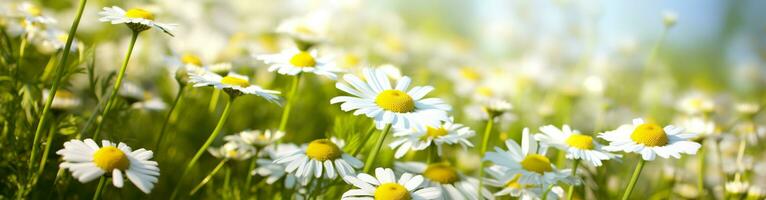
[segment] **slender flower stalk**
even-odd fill
[[[226,104],[223,112],[215,128],[204,144],[200,148],[195,155],[189,162],[185,168],[178,182],[184,181],[183,180],[188,173],[208,147],[209,147],[221,131],[228,118],[230,114],[231,103],[232,104],[236,98],[236,96],[230,95],[229,100]],[[177,184],[172,194],[170,199],[174,199],[177,195],[179,189],[182,184]]]
[[[116,97],[121,85],[123,79],[132,53],[140,31],[133,31],[132,37],[129,46],[119,73],[116,80],[112,91],[109,96],[106,104],[101,114],[102,119],[99,123],[95,132],[92,138],[97,139],[100,133],[100,131],[109,112],[114,103]]]
[[[70,28],[66,43],[62,53],[61,59],[56,68],[56,72],[50,90],[50,94],[55,94],[59,88],[61,79],[63,76],[65,65],[68,61],[69,54],[71,51],[72,44],[81,18],[86,4],[88,0],[80,0],[77,12]],[[50,95],[50,96],[45,103],[37,125],[36,129],[29,161],[29,169],[32,169],[32,164],[35,159],[35,151],[37,147],[37,143],[48,116],[48,112],[49,112],[54,99],[55,99],[55,95]]]
[[[490,114],[489,115],[485,129],[485,130],[483,134],[482,145],[480,151],[480,157],[483,157],[486,152],[488,146],[489,140],[493,126],[494,120],[494,115]],[[484,170],[477,170],[479,171],[478,180],[479,178],[478,184],[478,188],[480,191],[483,186],[483,182],[484,180],[483,178]],[[484,168],[484,162],[480,163],[480,169]],[[480,199],[482,194],[478,194]]]
[[[279,131],[285,131],[289,117],[292,106],[294,102],[294,96],[299,86],[301,78],[301,74],[300,74],[293,76],[293,80],[288,93],[286,97],[287,98],[287,102],[284,108],[280,122],[279,127]]]
[[[262,148],[256,148],[256,150],[254,156],[251,158],[251,162],[249,167],[247,173],[250,173],[254,171],[257,167],[257,162],[259,153],[261,153]],[[250,190],[252,181],[252,177],[255,175],[248,175],[245,182],[245,192],[246,194],[250,194]]]
[[[580,159],[575,159],[574,161],[573,159],[572,176],[572,177],[576,177],[577,175],[576,173],[580,163]],[[567,200],[571,200],[573,196],[574,192],[575,185],[570,185],[568,189],[567,196]]]
[[[545,186],[541,186],[544,191],[543,192],[541,196],[541,200],[546,200],[549,193],[552,189],[554,186],[554,184],[552,184],[546,188]]]
[[[646,160],[642,159],[640,159],[632,175],[629,183],[623,195],[622,200],[628,200],[633,190],[641,172],[646,162]]]
[[[51,125],[49,129],[50,129],[47,137],[41,160],[38,166],[38,169],[36,179],[43,172],[45,167],[45,163],[47,162],[47,158],[49,154],[51,145],[52,144],[52,140],[55,135],[56,131],[56,122],[54,121]],[[36,182],[36,181],[37,180],[33,181]]]
[[[379,138],[377,139],[375,147],[370,153],[370,157],[368,157],[365,163],[363,170],[363,172],[368,173],[370,173],[374,162],[375,162],[377,156],[382,146],[385,139],[390,131],[392,124],[388,124],[384,129]]]
[[[356,147],[352,153],[352,156],[356,157],[361,151],[365,145],[367,141],[374,132],[376,129],[376,127],[374,123],[373,123],[366,133],[367,134],[364,134],[360,144]]]
[[[700,149],[697,156],[698,156],[698,169],[697,180],[698,178],[697,188],[699,193],[699,197],[701,197],[705,195],[705,168],[706,161],[705,150],[704,145]],[[704,141],[704,140],[700,142],[704,144]]]
[[[183,94],[185,88],[184,85],[180,85],[174,101],[169,109],[165,119],[162,126],[161,130],[156,141],[155,147],[154,150],[159,153],[160,152],[161,145],[164,138],[164,135],[167,129],[167,125],[168,125],[172,115]],[[214,90],[217,91],[219,90]]]
[[[221,91],[219,90],[214,90],[211,96],[211,98],[208,109],[210,113],[211,113],[215,112],[218,104],[219,99],[221,95]]]
[[[94,194],[94,195],[92,198],[92,200],[96,200],[99,199],[102,193],[106,186],[106,176],[101,176],[101,179],[100,177],[99,182]]]
[[[193,195],[200,189],[208,182],[212,179],[212,178],[225,164],[225,163],[230,159],[226,158],[222,160],[221,160],[217,166],[197,185],[189,194],[190,196]]]
[[[28,45],[28,33],[22,35],[21,38],[19,50],[19,54],[14,72],[13,77],[14,75],[14,87],[18,87],[18,75],[20,70],[23,65],[23,61],[26,53],[26,49]]]

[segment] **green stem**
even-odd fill
[[[221,160],[217,166],[197,185],[189,194],[190,196],[193,195],[207,183],[211,180],[214,175],[220,170],[229,159],[228,158],[224,158],[226,159]]]
[[[542,188],[544,189],[544,192],[542,194],[541,200],[546,200],[549,192],[551,191],[555,184],[552,184],[546,188]]]
[[[381,148],[382,147],[386,137],[390,131],[392,124],[387,124],[380,136],[377,140],[375,148],[370,153],[370,155],[367,159],[364,167],[363,172],[370,173],[370,172],[378,154]]]
[[[28,42],[27,38],[28,34],[22,34],[21,36],[21,40],[19,50],[19,54],[14,72],[13,77],[14,75],[14,87],[15,89],[18,85],[18,79],[19,81],[18,75],[20,70],[23,65],[23,61],[25,56],[26,48],[28,46]]]
[[[622,200],[627,200],[630,196],[633,190],[641,172],[646,162],[644,159],[640,158],[640,159],[632,175],[629,183],[622,198]]]
[[[41,175],[44,170],[47,159],[48,156],[50,151],[50,147],[52,146],[52,140],[55,135],[56,131],[55,132],[56,124],[54,120],[54,123],[50,126],[50,130],[47,137],[45,146],[38,169],[37,174],[35,180]]]
[[[427,163],[430,164],[437,162],[440,160],[438,154],[438,148],[435,143],[433,143],[426,148],[428,148],[427,153]]]
[[[572,174],[570,174],[574,177],[578,176],[577,175],[576,173],[580,163],[580,160],[578,159],[576,159],[573,161]],[[573,196],[574,192],[575,185],[570,185],[568,189],[567,198],[567,200],[571,200]]]
[[[699,197],[701,197],[705,196],[705,186],[704,188],[705,182],[705,154],[704,141],[702,141],[703,147],[699,149],[699,151],[697,155],[698,157],[698,172],[697,177],[698,181],[697,186]]]
[[[488,119],[487,118],[487,123],[483,134],[482,145],[480,151],[480,159],[483,159],[482,158],[486,152],[487,148],[488,148],[489,140],[493,126],[494,120],[494,116],[490,115]],[[477,187],[479,192],[480,191],[483,186],[484,162],[480,162],[480,166],[478,178],[479,180],[478,187]],[[481,192],[478,193],[478,198],[481,198]]]
[[[99,123],[95,132],[92,139],[96,140],[100,133],[102,127],[110,110],[113,105],[120,88],[132,53],[136,42],[140,32],[134,31],[127,51],[119,73],[115,82],[111,93],[108,98],[107,103],[102,111],[101,115],[102,119]]]
[[[167,124],[168,126],[171,117],[175,109],[183,94],[185,87],[181,86],[180,86],[176,96],[167,114],[164,122],[162,126],[161,131],[158,136],[155,146],[154,150],[159,153],[162,142],[164,138],[164,135],[167,129]]]
[[[285,131],[294,100],[295,92],[296,94],[299,84],[300,84],[301,74],[299,74],[294,76],[292,83],[289,89],[289,92],[286,97],[287,98],[287,102],[284,108],[281,118],[279,126],[279,130],[281,131]]]
[[[80,0],[77,12],[70,28],[65,47],[62,53],[61,61],[58,63],[52,84],[51,86],[49,98],[46,101],[41,114],[37,125],[33,142],[32,149],[29,162],[29,169],[31,169],[33,161],[34,161],[35,151],[39,137],[44,126],[50,110],[51,105],[55,97],[55,95],[59,87],[59,84],[62,78],[66,63],[67,63],[73,40],[85,7],[87,0]]]
[[[258,155],[261,151],[261,148],[256,148],[256,152],[254,156],[251,158],[251,162],[247,172],[247,177],[245,183],[245,193],[249,195],[250,193],[250,189],[252,181],[252,177],[255,175],[250,174],[256,169],[257,165]]]
[[[95,200],[99,199],[101,195],[103,190],[104,190],[106,181],[106,177],[104,174],[99,180],[99,182],[94,195],[92,198],[94,200]]]
[[[194,166],[198,160],[201,156],[212,143],[221,131],[229,116],[231,104],[232,104],[236,97],[234,96],[230,96],[229,100],[225,106],[224,110],[215,128],[204,144],[200,148],[195,155],[190,161],[185,168],[178,182],[182,182],[184,178]],[[179,189],[182,184],[176,184],[175,188],[172,194],[170,199],[174,199]]]
[[[352,156],[356,157],[361,151],[369,139],[376,129],[375,123],[373,122],[371,126],[368,130],[365,135],[361,136],[363,137],[360,144],[353,150],[352,155]]]
[[[725,185],[727,182],[727,178],[726,173],[723,168],[724,163],[723,162],[722,157],[723,155],[721,151],[721,147],[720,142],[716,141],[714,141],[716,149],[715,147],[715,149],[717,156],[716,155],[716,160],[718,164],[719,175],[721,178],[721,185],[725,186],[723,188],[722,186],[723,194],[727,194],[726,188]]]
[[[211,96],[211,98],[208,109],[210,113],[211,113],[215,112],[218,104],[218,100],[219,100],[221,94],[221,90],[214,90]]]

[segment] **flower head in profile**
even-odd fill
[[[276,54],[272,54],[256,56],[256,58],[271,66],[267,69],[272,72],[275,71],[280,74],[292,76],[298,75],[302,73],[313,73],[319,75],[325,76],[333,80],[337,78],[336,72],[337,73],[341,71],[336,68],[335,64],[328,59],[318,57],[317,52],[312,50],[306,51],[295,49],[288,49]]]
[[[290,155],[294,152],[299,151],[301,148],[294,144],[279,144],[267,147],[264,151],[266,153],[264,158],[258,158],[256,162],[258,167],[251,173],[258,176],[264,177],[267,184],[273,184],[279,180],[283,180],[283,183],[286,188],[295,188],[298,178],[292,173],[285,172],[286,164],[273,162],[275,160]],[[260,153],[261,157],[265,154]]]
[[[476,188],[478,184],[478,180],[472,177],[465,175],[458,171],[458,169],[448,163],[435,163],[429,164],[418,162],[395,162],[394,164],[397,170],[407,173],[422,174],[426,180],[426,186],[438,188],[442,195],[441,199],[476,199],[479,195],[479,193]],[[494,197],[490,191],[482,187],[481,196],[487,199],[494,199]]]
[[[177,25],[171,24],[162,23],[155,21],[155,15],[151,12],[142,9],[136,8],[130,9],[126,11],[121,8],[116,6],[110,7],[104,7],[102,11],[98,14],[102,17],[98,20],[104,22],[109,22],[112,24],[126,24],[129,28],[135,32],[141,32],[147,30],[151,28],[156,28],[161,30],[168,35],[173,36],[173,35],[170,31]]]
[[[71,110],[76,108],[82,105],[81,99],[71,92],[63,89],[56,90],[56,94],[50,107],[55,110]],[[43,98],[46,102],[50,95],[50,90],[46,89],[43,92]]]
[[[633,124],[626,124],[621,126],[615,130],[606,132],[598,136],[610,142],[604,149],[610,151],[623,151],[629,153],[636,153],[641,154],[644,160],[653,160],[658,156],[665,158],[673,157],[674,158],[680,158],[682,153],[694,155],[699,150],[701,144],[689,140],[697,137],[697,133],[686,133],[683,128],[670,125],[664,127],[652,122],[646,122],[642,119],[638,118],[633,120]]]
[[[345,145],[344,141],[334,138],[327,139],[317,139],[303,146],[298,150],[292,152],[274,161],[274,163],[286,165],[285,172],[291,173],[298,177],[302,184],[306,185],[311,178],[320,178],[324,177],[328,179],[334,179],[337,177],[351,176],[355,174],[355,169],[361,168],[363,164],[360,160],[344,152],[342,149]]]
[[[157,181],[160,174],[157,162],[149,160],[153,157],[153,152],[142,148],[134,151],[130,147],[123,143],[116,144],[103,139],[100,147],[91,139],[80,140],[74,139],[64,143],[64,148],[55,153],[63,157],[64,162],[60,164],[60,168],[67,169],[72,172],[72,176],[82,183],[89,182],[107,173],[111,174],[112,182],[115,187],[122,188],[124,184],[124,175],[139,189],[143,192],[148,194],[152,189]]]
[[[341,90],[354,96],[339,96],[331,99],[331,104],[341,103],[341,109],[344,111],[350,111],[355,110],[353,114],[358,115],[362,114],[373,119],[380,130],[388,124],[397,129],[414,129],[424,130],[427,126],[436,127],[441,126],[441,122],[449,119],[447,113],[452,108],[439,98],[423,98],[434,88],[430,86],[418,86],[414,87],[408,91],[411,79],[405,76],[396,81],[396,85],[393,88],[389,79],[383,71],[376,69],[371,69],[367,68],[363,69],[364,79],[361,79],[355,75],[347,74],[342,78],[348,83],[337,83],[336,87]]]
[[[593,137],[579,133],[579,131],[571,129],[568,125],[564,125],[561,129],[551,125],[540,127],[541,134],[535,134],[534,138],[545,145],[554,147],[566,152],[566,159],[577,159],[585,161],[595,166],[602,166],[602,161],[620,157],[620,156],[608,152],[602,149],[602,145],[595,141]]]
[[[396,158],[401,158],[410,150],[417,151],[424,150],[433,144],[436,146],[438,154],[441,155],[443,145],[450,145],[459,144],[464,148],[473,147],[473,144],[468,140],[475,135],[475,132],[468,127],[463,125],[445,121],[441,126],[435,127],[428,127],[424,130],[413,129],[397,130],[394,134],[395,140],[388,145],[393,149],[397,149],[395,155]]]
[[[438,187],[422,187],[424,180],[423,176],[409,173],[404,173],[398,178],[392,169],[388,168],[375,168],[375,177],[365,173],[361,173],[355,176],[344,176],[343,179],[356,188],[346,191],[342,196],[341,200],[370,199],[399,200],[418,200],[439,199],[442,193],[440,192]]]
[[[558,170],[545,155],[547,151],[547,146],[543,145],[539,146],[529,133],[529,128],[524,128],[522,135],[522,142],[521,146],[515,141],[510,139],[505,141],[508,151],[495,146],[495,152],[489,152],[485,155],[484,160],[490,161],[497,166],[502,167],[505,174],[522,174],[518,183],[547,186],[561,181],[570,184],[579,184],[579,180],[575,177],[570,176],[571,170],[567,169],[563,170]]]
[[[39,42],[42,48],[51,51],[58,51],[64,49],[68,38],[68,34],[61,30],[53,28],[47,28],[39,39]],[[70,51],[78,51],[78,43],[76,39],[74,39]]]
[[[326,40],[329,29],[330,22],[329,13],[325,12],[315,12],[302,16],[293,17],[284,20],[279,24],[276,30],[277,33],[283,34],[291,37],[302,50],[306,50],[320,42]]]
[[[498,166],[491,166],[485,170],[492,178],[487,178],[487,184],[501,189],[493,195],[497,196],[503,196],[507,195],[524,200],[536,200],[541,199],[545,189],[539,185],[529,184],[523,184],[519,182],[522,174],[512,174],[510,173],[502,167]],[[564,189],[555,185],[547,195],[546,199],[556,200],[564,197]]]
[[[257,130],[246,130],[234,135],[225,136],[224,139],[229,142],[234,142],[243,143],[249,146],[259,148],[263,148],[267,146],[272,144],[282,138],[286,133],[282,131],[273,130],[275,131],[269,130],[263,130],[265,131]]]
[[[219,147],[210,147],[207,149],[209,153],[215,157],[225,159],[244,160],[248,159],[256,153],[254,149],[248,146],[243,143],[237,142],[226,142],[223,146]]]
[[[679,100],[676,106],[678,110],[688,115],[695,115],[713,112],[715,108],[715,104],[712,99],[700,93],[695,93],[688,94]]]
[[[193,84],[194,87],[198,87],[211,86],[217,89],[221,89],[234,96],[237,96],[245,94],[249,94],[259,96],[273,103],[281,104],[281,100],[279,96],[276,96],[281,93],[279,91],[267,90],[260,87],[260,86],[251,84],[248,77],[231,72],[227,76],[222,76],[207,70],[196,70],[189,73],[189,82]]]

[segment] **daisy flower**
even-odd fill
[[[111,173],[112,181],[115,187],[122,188],[124,183],[123,174],[139,189],[143,192],[148,194],[152,189],[157,181],[160,174],[157,162],[149,160],[153,157],[153,152],[142,148],[134,151],[130,147],[123,143],[116,144],[104,139],[100,148],[92,139],[79,140],[74,139],[64,143],[64,148],[55,153],[63,157],[64,162],[59,165],[62,169],[68,169],[72,172],[72,176],[82,183],[89,182],[107,173]]]
[[[529,134],[529,128],[524,128],[522,136],[522,142],[521,146],[513,140],[506,140],[505,143],[508,149],[507,151],[495,146],[495,152],[490,152],[486,153],[484,160],[490,161],[497,165],[506,169],[506,173],[513,174],[522,174],[518,183],[527,184],[540,185],[544,187],[562,181],[569,184],[579,184],[579,180],[575,177],[570,176],[572,170],[558,170],[545,155],[548,147],[544,145],[539,146],[532,138]]]
[[[172,37],[173,35],[170,31],[174,28],[175,24],[171,24],[161,23],[155,21],[155,15],[148,11],[138,8],[130,9],[126,11],[121,8],[116,6],[110,7],[104,7],[103,11],[99,12],[100,17],[99,21],[105,22],[109,22],[112,24],[125,24],[131,29],[136,32],[141,32],[149,29],[153,27],[161,30]]]
[[[354,96],[342,96],[331,98],[331,104],[341,103],[341,110],[346,111],[355,110],[354,115],[358,115],[363,114],[371,118],[375,121],[377,128],[381,129],[388,124],[397,129],[409,129],[413,128],[422,130],[429,126],[434,127],[439,127],[442,121],[448,121],[447,111],[451,110],[451,107],[439,98],[422,98],[434,88],[430,86],[417,86],[408,91],[407,90],[412,79],[406,76],[398,80],[396,86],[392,87],[390,82],[383,71],[376,69],[368,69],[363,69],[364,78],[365,82],[356,75],[345,74],[343,78],[348,84],[340,83],[335,84],[337,88]]]
[[[679,100],[676,106],[677,109],[689,115],[695,115],[705,113],[709,113],[715,110],[715,104],[712,99],[700,93],[690,93]]]
[[[393,149],[396,149],[395,158],[401,158],[410,150],[416,151],[423,150],[433,144],[437,147],[438,154],[441,155],[442,151],[442,145],[447,144],[447,145],[460,144],[465,149],[474,145],[468,140],[475,135],[475,132],[468,127],[463,125],[450,122],[444,122],[441,126],[435,127],[428,127],[424,130],[411,129],[399,130],[394,133],[395,140],[388,145]]]
[[[229,159],[240,160],[244,160],[248,159],[254,155],[255,153],[254,149],[242,143],[234,142],[228,142],[222,146],[217,148],[213,147],[208,148],[208,152],[212,155],[217,158]]]
[[[68,34],[62,30],[51,28],[47,28],[40,39],[42,49],[46,49],[49,51],[56,51],[64,49],[66,42],[68,38]],[[70,51],[76,52],[78,48],[77,42],[78,43],[76,39],[74,39]]]
[[[427,186],[432,187],[437,187],[442,194],[440,199],[477,199],[478,195],[476,188],[478,184],[478,180],[472,177],[466,176],[461,173],[454,167],[446,163],[440,163],[428,164],[417,162],[395,162],[394,164],[397,170],[403,171],[408,173],[421,174],[425,177]],[[481,192],[483,197],[489,199],[494,199],[494,195],[486,189],[484,187]]]
[[[437,187],[421,187],[424,180],[423,176],[406,173],[402,174],[398,179],[393,170],[389,168],[375,168],[375,177],[365,173],[361,173],[355,176],[343,176],[344,180],[359,189],[352,189],[345,192],[342,196],[342,200],[380,199],[393,200],[416,200],[439,199],[441,193]]]
[[[49,16],[44,15],[42,8],[36,5],[29,2],[22,2],[16,6],[15,12],[10,15],[23,18],[25,22],[45,24],[50,24],[57,23],[55,19]]]
[[[700,144],[689,140],[696,137],[697,133],[685,133],[683,128],[670,125],[663,128],[658,124],[644,121],[643,119],[638,118],[633,120],[633,123],[620,126],[618,129],[601,134],[600,137],[610,142],[608,146],[602,148],[609,151],[623,151],[629,153],[637,153],[641,154],[644,160],[653,160],[658,156],[665,158],[673,157],[679,159],[682,153],[695,155],[701,146]]]
[[[244,94],[250,94],[259,96],[273,103],[280,104],[280,98],[276,95],[281,93],[280,92],[271,90],[265,90],[259,86],[250,84],[248,77],[231,72],[227,75],[223,77],[215,73],[205,70],[197,70],[194,72],[189,72],[190,83],[194,84],[194,87],[212,86],[217,89],[221,89],[234,96],[238,96]]]
[[[563,125],[562,130],[556,127],[551,125],[540,127],[541,134],[535,134],[534,138],[542,143],[546,145],[551,146],[566,152],[566,159],[577,159],[585,161],[592,164],[594,166],[601,166],[603,161],[621,156],[607,152],[602,149],[602,145],[597,142],[589,135],[580,134],[578,130],[573,130],[567,125]]]
[[[267,146],[272,144],[282,138],[286,133],[282,131],[277,131],[267,130],[263,131],[259,130],[246,130],[234,135],[225,136],[224,140],[231,142],[238,142],[242,143],[258,148],[263,148]]]
[[[303,51],[296,49],[286,49],[279,53],[256,56],[257,59],[261,60],[265,63],[270,65],[268,71],[273,72],[275,71],[280,74],[294,76],[303,73],[313,73],[319,75],[325,76],[333,80],[337,78],[336,73],[340,71],[330,59],[324,58],[319,58],[316,51],[313,50],[309,51]]]
[[[494,178],[486,179],[489,185],[501,188],[498,192],[494,193],[495,196],[502,196],[509,195],[524,200],[534,200],[541,199],[541,197],[544,192],[542,187],[536,185],[519,183],[519,180],[522,174],[509,174],[503,167],[497,166],[493,166],[486,169],[487,173]],[[556,200],[564,197],[564,189],[555,185],[547,195],[546,199]]]
[[[254,175],[265,177],[265,182],[269,184],[273,184],[279,180],[284,180],[284,186],[287,188],[293,188],[296,186],[297,178],[294,174],[285,171],[286,165],[274,162],[274,160],[290,155],[293,152],[301,150],[297,145],[291,144],[280,144],[275,146],[270,146],[271,148],[266,148],[265,151],[268,156],[265,158],[259,158],[257,162],[258,167],[254,171],[250,172]]]
[[[330,20],[329,12],[314,12],[304,16],[293,17],[284,20],[277,26],[276,32],[282,34],[292,37],[299,45],[307,45],[307,47],[313,46],[313,45],[326,39],[329,30]],[[302,43],[308,43],[306,44],[300,44]]]
[[[334,179],[338,176],[342,177],[355,175],[355,168],[360,168],[364,165],[360,160],[344,152],[342,148],[346,143],[342,141],[332,137],[331,139],[317,139],[301,147],[301,149],[294,151],[289,154],[274,161],[276,164],[286,164],[285,172],[292,173],[301,180],[301,184],[305,185],[311,177],[318,178],[324,177],[330,179]]]
[[[72,92],[61,89],[56,91],[55,97],[52,102],[51,107],[54,111],[57,110],[61,111],[74,109],[82,105],[82,101],[74,94]],[[42,101],[46,101],[50,96],[50,90],[44,89],[42,94],[44,100]]]

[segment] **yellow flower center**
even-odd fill
[[[315,34],[313,30],[309,27],[305,25],[299,25],[294,28],[294,31],[297,33],[310,35]]]
[[[541,174],[545,172],[549,172],[553,170],[549,159],[546,157],[542,155],[538,154],[529,154],[521,161],[521,165],[525,170],[535,172]]]
[[[506,187],[511,188],[517,189],[521,189],[523,186],[523,185],[519,183],[519,180],[522,175],[520,174],[515,174],[511,180],[510,180],[506,183]]]
[[[344,55],[341,59],[342,66],[345,68],[351,68],[360,64],[361,63],[361,59],[356,55],[352,54],[349,53],[349,54]]]
[[[450,184],[458,181],[459,177],[456,170],[450,166],[443,164],[433,164],[429,165],[423,173],[423,175],[430,180],[443,184]]]
[[[230,76],[226,76],[222,78],[221,83],[229,85],[244,87],[248,87],[250,85],[249,81],[241,78]]]
[[[593,140],[594,139],[590,136],[579,134],[572,134],[571,136],[567,138],[565,142],[570,146],[579,149],[586,150],[590,150],[594,148]]]
[[[481,77],[479,73],[471,68],[472,67],[464,67],[460,69],[460,75],[464,78],[468,80],[474,81],[478,81]]]
[[[374,194],[374,200],[410,200],[411,196],[408,190],[403,186],[397,183],[386,183],[377,187]]]
[[[482,96],[489,97],[494,96],[494,93],[492,89],[488,87],[484,86],[481,86],[476,89],[478,94]]]
[[[26,9],[26,10],[30,15],[35,16],[41,16],[42,14],[42,9],[39,7],[35,5],[29,5]]]
[[[635,128],[630,137],[634,142],[645,145],[650,147],[659,146],[663,146],[668,144],[668,138],[662,127],[657,124],[653,123],[645,123]]]
[[[181,62],[185,64],[190,64],[198,66],[202,66],[202,62],[200,58],[197,56],[193,54],[188,53],[181,56]]]
[[[111,172],[115,169],[124,170],[128,169],[130,162],[129,160],[123,151],[115,147],[111,146],[105,146],[96,151],[93,156],[93,161],[97,167],[102,169],[107,172]]]
[[[154,20],[155,18],[155,17],[152,13],[142,9],[135,8],[127,11],[125,15],[126,16],[130,18],[140,18],[150,20]]]
[[[316,61],[310,53],[303,51],[301,51],[293,56],[290,60],[289,62],[294,66],[299,67],[313,67],[316,65]]]
[[[229,150],[226,152],[226,156],[229,157],[236,157],[238,153],[236,150]]]
[[[401,113],[411,112],[415,110],[415,106],[414,101],[407,93],[397,90],[386,90],[377,95],[375,102],[376,104],[386,110]]]
[[[320,161],[333,160],[337,159],[341,157],[343,152],[336,144],[327,139],[318,139],[311,142],[308,146],[306,150],[306,154],[309,158]]]
[[[444,128],[443,127],[435,128],[429,126],[427,129],[425,136],[428,137],[434,138],[444,136],[448,134],[448,131]]]

